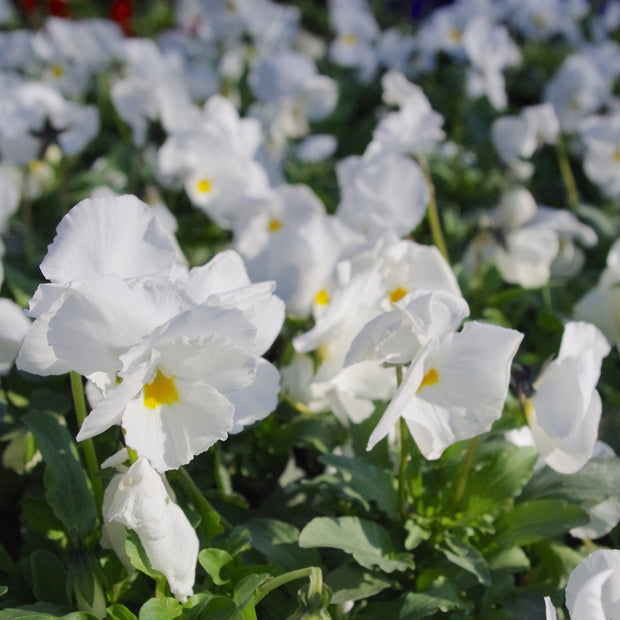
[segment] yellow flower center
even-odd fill
[[[407,295],[407,291],[401,286],[397,286],[397,287],[390,291],[389,295],[391,303],[394,304],[401,299],[406,295]]]
[[[461,34],[460,30],[456,28],[452,28],[450,32],[449,37],[452,42],[456,44],[460,42],[461,38]]]
[[[269,232],[275,232],[279,230],[282,226],[282,221],[276,218],[275,218],[270,220],[268,224],[268,228]]]
[[[28,165],[29,169],[32,174],[36,174],[40,172],[42,172],[45,167],[44,163],[40,160],[31,160]]]
[[[530,398],[526,398],[523,403],[523,409],[525,416],[526,419],[529,425],[531,422],[531,416],[534,410],[534,407],[532,402]]]
[[[64,76],[64,68],[60,65],[52,65],[50,68],[51,73],[54,78],[59,79]]]
[[[204,178],[202,178],[197,182],[196,186],[199,193],[208,193],[211,189],[211,183],[208,179]]]
[[[329,299],[329,294],[326,290],[322,289],[322,290],[318,291],[315,296],[315,303],[319,305],[326,305],[329,303],[330,297]]]
[[[423,387],[427,386],[431,386],[435,384],[439,381],[439,376],[437,371],[432,367],[425,375],[422,380],[416,392],[419,393]]]
[[[167,377],[158,369],[154,379],[151,383],[144,385],[144,406],[150,409],[154,409],[163,404],[169,405],[179,401],[179,395],[174,382],[173,377]]]
[[[533,16],[533,21],[535,26],[540,29],[544,28],[547,24],[547,19],[544,14],[538,13]]]
[[[355,45],[357,39],[354,33],[347,33],[342,36],[342,42],[346,45],[351,46]]]
[[[614,152],[613,157],[614,162],[616,163],[620,163],[620,149],[616,149]]]

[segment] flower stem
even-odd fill
[[[407,467],[410,454],[409,447],[409,430],[404,419],[401,417],[399,420],[400,447],[400,459],[398,473],[398,495],[400,511],[403,521],[407,518]],[[397,387],[401,385],[402,381],[402,366],[396,366],[397,383]]]
[[[201,516],[201,527],[204,539],[203,545],[208,546],[212,538],[224,531],[224,526],[230,527],[205,497],[203,493],[185,469],[181,467],[177,470],[172,470],[168,472],[169,477],[173,475],[191,499],[195,507]]]
[[[322,573],[320,568],[316,567],[307,567],[307,568],[295,570],[269,579],[265,582],[257,587],[251,603],[255,606],[268,594],[275,589],[291,581],[307,577],[310,578],[309,594],[321,594],[323,585],[322,582]]]
[[[434,187],[427,162],[425,158],[418,155],[416,158],[423,172],[426,182],[429,194],[428,215],[433,242],[449,264],[450,261],[448,251],[444,236],[437,206]]]
[[[99,465],[95,449],[94,443],[92,439],[85,439],[81,443],[85,460],[98,510],[101,509],[103,498],[103,488],[101,480],[99,476]],[[70,377],[71,389],[78,426],[81,427],[87,415],[86,403],[81,375],[71,370]]]
[[[569,208],[574,211],[576,210],[579,204],[579,194],[563,140],[559,135],[556,145],[556,152],[558,164],[565,188],[567,196],[567,203]]]
[[[456,511],[463,497],[465,491],[467,479],[473,465],[476,450],[478,442],[478,437],[474,437],[470,442],[466,455],[461,467],[456,483],[453,498],[453,510]]]

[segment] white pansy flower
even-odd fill
[[[126,566],[132,567],[123,547],[128,529],[136,532],[153,568],[165,576],[172,592],[179,601],[184,602],[193,594],[196,564],[199,548],[199,541],[195,531],[181,508],[176,504],[163,477],[154,470],[145,458],[139,458],[126,472],[115,475],[106,488],[102,507],[104,544],[111,546]]]
[[[501,414],[508,390],[511,362],[524,335],[517,331],[474,321],[466,323],[460,333],[452,330],[453,320],[441,321],[440,328],[415,354],[395,395],[369,438],[368,450],[390,432],[400,418],[404,419],[422,454],[429,459],[438,459],[447,447],[458,441],[471,438],[488,431]]]
[[[616,347],[620,346],[620,288],[618,284],[620,280],[620,240],[616,240],[608,252],[606,267],[603,271],[596,286],[580,299],[574,307],[574,317],[579,320],[587,321],[595,324]]]
[[[560,473],[570,474],[579,470],[592,456],[598,435],[598,426],[602,410],[601,398],[595,388],[599,378],[602,360],[610,351],[609,344],[603,335],[594,325],[582,322],[571,322],[566,324],[558,357],[546,366],[534,384],[534,393],[525,404],[526,412],[536,446],[548,465]]]
[[[571,619],[578,620],[582,618],[590,620],[606,620],[620,617],[620,551],[612,549],[600,549],[592,553],[578,564],[569,577],[566,587],[566,603]]]

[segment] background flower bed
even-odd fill
[[[524,427],[533,381],[559,352],[563,330],[606,270],[608,283],[595,290],[613,312],[614,252],[618,221],[613,124],[618,63],[616,3],[597,8],[548,2],[542,13],[503,2],[494,19],[478,23],[475,41],[490,41],[486,52],[460,46],[468,27],[487,5],[458,3],[442,12],[403,3],[339,4],[296,3],[300,13],[279,13],[271,2],[260,6],[279,28],[274,38],[253,4],[137,3],[21,3],[8,18],[3,39],[6,119],[16,119],[2,128],[4,208],[9,218],[4,232],[4,296],[25,308],[41,280],[39,268],[60,220],[76,203],[97,193],[128,194],[168,208],[177,222],[176,237],[190,266],[200,266],[232,245],[244,253],[254,281],[275,279],[289,311],[281,333],[265,357],[283,372],[280,402],[271,415],[194,457],[184,474],[171,470],[166,475],[188,520],[201,534],[194,593],[184,604],[174,599],[134,534],[124,545],[135,571],[122,566],[114,552],[100,546],[101,523],[94,494],[73,439],[79,433],[66,376],[40,378],[8,366],[4,387],[2,513],[2,617],[56,617],[84,608],[114,617],[251,617],[256,603],[259,618],[310,617],[503,617],[544,616],[544,595],[561,608],[570,571],[595,549],[617,549],[617,459],[598,455],[571,474],[537,466],[538,450],[508,442],[505,432]],[[183,123],[181,103],[165,99],[179,83],[179,68],[155,47],[113,57],[127,41],[160,36],[180,26],[185,40],[176,43],[185,55],[183,80],[199,85],[191,98],[200,105],[218,90],[232,100],[240,118],[260,118],[262,154],[243,158],[241,174],[222,173],[226,193],[260,201],[254,185],[239,191],[237,181],[266,175],[257,185],[265,194],[282,184],[307,184],[326,208],[372,242],[377,236],[367,222],[426,246],[442,242],[426,210],[428,186],[410,180],[427,165],[452,266],[472,318],[515,330],[525,335],[512,367],[511,389],[500,420],[475,443],[455,442],[435,460],[426,460],[412,441],[405,460],[394,437],[367,451],[366,443],[389,401],[375,398],[373,415],[360,421],[350,407],[338,412],[304,392],[324,360],[315,352],[311,366],[294,367],[294,341],[320,322],[320,301],[302,313],[276,258],[255,253],[257,224],[244,228],[229,204],[200,195],[205,172],[175,168],[192,142],[173,143],[167,159],[160,152]],[[540,229],[528,227],[529,197],[509,191],[525,187],[535,202],[576,217],[544,238],[564,249],[582,246],[586,262],[568,275],[551,271],[549,262],[503,255],[524,224],[527,241]],[[54,79],[63,101],[75,102],[59,123],[49,106],[47,124],[34,124],[25,134],[38,140],[33,156],[20,161],[13,132],[22,111],[36,109],[7,88],[23,80],[49,84]],[[381,120],[394,119],[420,164],[380,162],[379,171],[352,159],[373,182],[362,192],[354,173],[336,173],[339,162],[366,153]],[[62,83],[88,49],[61,45],[82,19],[114,17],[123,29],[101,40],[101,53],[75,83]],[[430,101],[422,127],[431,133],[426,142],[393,114],[406,110],[405,99],[390,99],[381,75],[401,71]],[[598,389],[604,406],[598,437],[618,451],[617,348],[604,357]],[[560,128],[546,140],[541,127],[530,149],[520,141],[531,127],[521,119],[523,110],[551,100]],[[262,224],[275,233],[287,206],[318,211],[313,198],[284,189]],[[580,89],[580,68],[569,75],[558,103],[550,87],[570,57],[587,57],[589,76],[600,69],[599,80]],[[271,47],[292,32],[290,43],[304,50],[316,73],[296,57],[292,74],[278,66]],[[326,242],[307,255],[301,251],[303,238],[323,233],[306,227],[278,260],[291,262],[335,250]],[[117,426],[94,438],[100,461],[115,453],[123,435]],[[334,137],[320,156],[297,148],[310,133]],[[494,122],[507,116],[516,119],[511,142],[496,138]],[[595,543],[581,530],[598,508],[604,523]],[[233,13],[238,22],[218,21],[223,31],[209,31],[209,10]],[[478,242],[490,260],[468,268],[467,251]],[[42,32],[38,47],[10,35],[27,27]],[[333,79],[304,87],[295,71]],[[77,137],[68,146],[60,139],[75,120]],[[299,43],[297,21],[317,38]],[[600,326],[613,346],[617,341],[613,324]],[[596,323],[605,313],[595,305],[586,318]],[[109,467],[96,477],[106,486],[115,472]],[[334,45],[339,39],[357,46],[352,54]],[[94,605],[99,585],[107,600]],[[356,219],[363,203],[370,220]],[[302,592],[295,578],[312,580]],[[374,213],[372,199],[390,216]],[[294,99],[271,97],[279,89]],[[574,223],[588,226],[596,242]],[[356,243],[339,236],[335,246]]]

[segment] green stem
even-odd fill
[[[224,527],[231,528],[230,524],[226,522],[205,497],[203,493],[191,477],[182,466],[177,470],[172,470],[168,472],[168,476],[174,477],[183,488],[192,501],[201,516],[201,527],[204,539],[203,545],[208,546],[212,538],[224,531]]]
[[[453,510],[456,511],[463,497],[465,491],[467,480],[473,464],[478,441],[478,437],[474,437],[471,441],[456,482],[453,499]]]
[[[434,187],[427,162],[422,156],[417,156],[416,158],[423,172],[426,182],[429,194],[428,215],[433,242],[449,264],[450,261],[446,243],[443,233],[436,200]]]
[[[578,208],[579,202],[579,195],[575,180],[561,135],[557,137],[556,152],[558,164],[565,188],[567,196],[567,203],[569,208],[574,211]]]
[[[404,419],[401,417],[399,420],[399,428],[401,443],[401,451],[398,475],[398,492],[400,511],[403,522],[407,517],[408,512],[407,507],[407,467],[409,455],[409,430]]]
[[[409,445],[409,430],[404,419],[401,417],[399,420],[400,447],[400,459],[398,473],[398,494],[400,511],[403,521],[407,518],[407,467],[410,454]],[[396,366],[397,388],[402,384],[402,366]]]
[[[308,577],[310,578],[310,583],[309,594],[322,593],[322,573],[320,568],[316,567],[307,567],[307,568],[295,570],[269,579],[264,583],[258,586],[255,591],[251,604],[255,607],[265,596],[275,589],[291,581]]]
[[[92,439],[85,439],[81,443],[97,506],[100,511],[103,499],[103,488],[99,473],[100,469],[95,449],[94,443]],[[80,429],[87,415],[87,411],[82,378],[78,373],[71,371],[70,376],[71,389],[78,426]]]
[[[222,462],[221,445],[218,441],[212,448],[214,459],[214,473],[217,486],[220,491],[226,495],[229,496],[233,494],[232,483],[229,473],[224,466]]]

